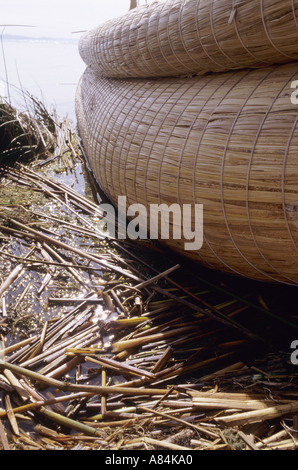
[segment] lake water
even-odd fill
[[[0,48],[0,95],[10,96],[12,104],[18,108],[24,108],[24,98],[19,88],[22,88],[42,101],[50,111],[56,109],[58,115],[62,118],[67,117],[75,122],[75,104],[74,106],[76,88],[80,77],[85,69],[85,65],[78,52],[78,40],[40,39],[29,39],[13,37],[8,38],[2,37],[3,52]],[[6,81],[5,62],[8,78],[9,88],[7,91]]]

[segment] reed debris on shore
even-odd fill
[[[291,344],[297,334],[298,322],[293,289],[277,288],[237,279],[196,267],[151,243],[111,240],[97,227],[103,215],[100,206],[92,196],[95,185],[85,165],[76,133],[64,122],[55,127],[55,148],[28,162],[1,166],[0,191],[0,448],[12,450],[86,450],[90,449],[115,450],[153,449],[174,450],[246,450],[297,449],[298,406],[297,367],[290,362]],[[82,174],[89,194],[83,194],[77,178]]]

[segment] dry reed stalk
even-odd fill
[[[64,402],[65,401],[69,401],[85,397],[92,396],[92,394],[78,392],[80,393],[74,393],[70,395],[66,395],[59,397],[37,401],[19,406],[20,407],[13,408],[12,410],[14,414],[21,413],[32,410],[37,409],[41,407],[44,407],[58,403]],[[7,411],[0,411],[0,419],[6,417],[7,415]]]
[[[82,362],[82,358],[78,357],[76,357],[68,361],[64,360],[62,361],[64,362],[62,365],[58,366],[51,364],[49,369],[53,369],[54,366],[54,370],[50,370],[50,372],[47,371],[49,370],[40,371],[42,374],[42,372],[47,374],[45,375],[50,378],[54,378],[56,379],[59,377],[67,375],[67,373],[71,372],[76,366]]]
[[[48,351],[53,345],[54,348],[58,347],[65,347],[69,345],[70,338],[65,337],[71,335],[74,329],[79,326],[79,322],[86,318],[85,315],[89,315],[90,311],[90,307],[84,308],[86,307],[86,303],[83,296],[81,304],[72,309],[65,315],[55,322],[52,326],[48,331],[46,340],[45,347]],[[91,325],[87,324],[85,330],[86,331],[77,331],[76,339],[82,338],[87,332],[94,332],[98,331],[98,325]]]
[[[44,360],[50,355],[57,352],[65,351],[68,346],[72,345],[76,342],[80,344],[81,340],[88,334],[93,335],[100,329],[97,325],[94,325],[84,331],[70,337],[65,338],[60,341],[59,340],[65,331],[64,328],[67,328],[73,325],[67,325],[62,329],[63,323],[58,330],[54,329],[52,330],[46,339],[46,346],[44,351],[35,356],[31,356],[32,352],[28,358],[28,353],[25,361],[20,361],[21,367],[26,367],[28,366],[33,367],[37,364],[42,360]],[[54,343],[54,345],[51,344]]]
[[[5,318],[7,316],[6,301],[4,296],[3,295],[1,301],[2,313],[2,317]]]
[[[281,443],[277,444],[271,446],[270,444],[269,448],[271,450],[294,450],[298,448],[298,442],[293,441],[293,439],[287,439],[289,440],[285,440]]]
[[[35,239],[41,242],[46,242],[58,247],[66,249],[84,257],[89,260],[93,261],[97,264],[101,266],[115,271],[127,277],[136,280],[140,280],[133,275],[128,271],[124,270],[117,266],[105,261],[99,257],[95,256],[88,252],[82,250],[53,238],[28,226],[13,219],[10,219],[10,222],[14,225],[22,228],[28,232],[18,232],[25,236]],[[8,227],[2,227],[6,230],[10,230]]]
[[[134,367],[133,367],[122,362],[116,361],[112,359],[102,357],[98,358],[94,358],[86,355],[85,360],[88,361],[103,365],[104,367],[109,368],[120,373],[121,374],[138,375],[136,376],[146,377],[150,379],[154,379],[155,375],[154,374],[138,368]]]
[[[181,442],[182,441],[190,441],[190,439],[194,436],[195,432],[189,429],[184,429],[175,434],[170,436],[169,438],[165,439],[166,442],[177,443]]]
[[[196,439],[192,439],[191,442],[192,447],[194,447],[194,450],[218,450],[224,450],[227,448],[227,444],[219,444],[220,440],[217,440],[213,443],[207,443],[201,440]]]
[[[208,75],[186,79],[161,79],[155,80],[127,79],[119,80],[102,78],[91,67],[86,70],[80,82],[76,97],[76,106],[79,130],[89,163],[100,186],[116,206],[119,196],[125,195],[127,206],[138,203],[145,207],[148,219],[144,218],[140,224],[149,229],[151,204],[178,204],[181,209],[186,204],[202,204],[204,209],[204,236],[202,248],[196,251],[185,250],[186,239],[174,240],[171,236],[174,227],[170,226],[170,239],[161,241],[171,248],[209,267],[260,280],[298,285],[298,262],[296,221],[297,181],[298,170],[295,151],[297,144],[297,114],[290,98],[291,84],[298,72],[297,64],[258,69]],[[191,222],[195,226],[194,210]]]
[[[69,369],[72,365],[74,366],[80,363],[82,359],[81,357],[76,357],[70,360],[65,352],[65,348],[61,348],[53,354],[48,355],[44,362],[46,362],[40,370],[39,368],[39,373],[46,375],[49,377],[53,375],[64,375]],[[97,336],[94,336],[93,332],[87,332],[82,339],[78,339],[72,340],[71,344],[74,344],[74,346],[88,346],[97,340]]]
[[[100,436],[100,433],[95,429],[87,425],[71,419],[61,415],[61,414],[45,409],[46,408],[41,408],[39,411],[40,413],[50,420],[68,428],[72,429],[87,435],[96,436]]]
[[[202,432],[202,427],[196,425],[191,423],[189,423],[185,420],[176,417],[171,414],[170,414],[152,409],[150,409],[142,406],[138,408],[148,413],[152,412],[151,413],[169,420],[175,421],[178,423],[183,424],[183,425],[199,432]],[[210,435],[218,437],[218,435],[214,433],[209,433],[207,429],[203,429],[210,437]],[[182,411],[185,412],[185,410]]]
[[[60,305],[67,304],[81,304],[82,302],[82,298],[63,298],[59,297],[57,298],[49,297],[48,301],[50,302],[48,303],[52,303]],[[102,303],[102,299],[90,298],[86,298],[85,302],[88,304],[100,304]]]
[[[298,405],[295,401],[291,403],[283,404],[274,406],[259,410],[244,412],[246,413],[233,414],[231,415],[214,418],[216,422],[236,426],[240,426],[246,424],[252,423],[265,420],[271,420],[282,416],[289,415],[297,413],[298,409]]]
[[[117,393],[125,395],[148,395],[150,396],[155,395],[159,396],[164,395],[168,389],[138,388],[114,386],[105,386],[105,387],[93,385],[82,385],[66,383],[53,379],[19,366],[5,362],[0,361],[0,370],[4,370],[6,372],[14,372],[19,375],[27,377],[39,383],[41,383],[51,387],[55,387],[60,390],[65,391],[88,392],[100,395],[101,394],[115,394]]]
[[[34,171],[27,167],[20,167],[24,169],[26,177],[26,181],[28,182],[28,177],[33,187],[37,185],[41,189],[49,193],[52,197],[56,198],[56,195],[60,196],[60,200],[65,204],[65,194],[69,198],[73,204],[77,204],[81,208],[82,208],[91,215],[96,215],[102,217],[103,213],[99,205],[92,201],[86,197],[80,194],[62,182],[57,182],[54,180]],[[82,219],[86,225],[90,225],[89,224],[88,220]],[[18,181],[19,174],[15,173],[15,177]],[[9,175],[13,174],[10,169]],[[80,216],[77,212],[75,216]]]
[[[4,376],[6,377],[8,381],[13,387],[23,401],[27,401],[27,399],[31,397],[30,396],[24,386],[15,376],[12,372],[12,371],[7,369],[3,371]]]
[[[54,181],[48,178],[43,177],[37,173],[29,169],[26,169],[26,182],[22,184],[31,185],[32,189],[39,190],[50,196],[51,198],[67,207],[68,211],[73,214],[75,218],[79,220],[94,236],[102,237],[102,233],[96,229],[96,226],[78,212],[78,208],[86,212],[90,215],[102,217],[102,211],[93,203],[83,196],[74,192],[72,189],[63,184],[59,185]],[[10,170],[9,175],[18,182],[20,182],[19,178],[19,174]],[[50,220],[52,218],[48,215],[42,215]],[[79,231],[79,226],[75,228]],[[82,227],[81,230],[85,230]]]
[[[41,352],[42,352],[46,336],[48,325],[48,321],[46,321],[42,329],[39,342],[30,354],[29,359],[35,356]]]
[[[69,356],[78,355],[88,356],[93,354],[96,355],[100,353],[104,353],[105,351],[104,349],[100,348],[76,348],[68,347],[65,349],[65,353]]]
[[[261,442],[257,442],[256,445],[258,447],[262,447],[272,443],[279,440],[284,437],[288,436],[288,432],[286,430],[282,430],[275,434],[263,439],[262,440]]]
[[[190,451],[191,449],[187,447],[176,444],[170,443],[164,440],[160,440],[154,439],[150,437],[145,436],[145,437],[140,438],[140,441],[154,446],[159,448],[168,449],[174,451]]]
[[[47,448],[44,443],[40,443],[36,441],[35,441],[23,432],[22,433],[18,438],[18,444],[21,450],[22,448],[23,452],[25,450],[33,451],[34,450],[44,450]]]
[[[219,398],[204,397],[198,398],[197,397],[192,400],[194,406],[203,409],[222,409],[227,410],[231,409],[235,410],[259,410],[268,409],[273,403],[273,401],[269,402],[266,401],[245,399],[245,400],[219,397]]]
[[[48,261],[37,258],[36,259],[32,258],[27,258],[20,256],[13,255],[12,253],[1,253],[1,256],[14,259],[21,261],[25,265],[30,265],[35,266],[42,265],[46,266],[50,268],[52,267],[59,267],[64,269],[69,268],[76,268],[77,270],[92,271],[97,271],[100,269],[97,267],[90,267],[88,264],[84,265],[80,265],[72,263],[65,263],[67,262],[60,263],[52,261]],[[7,231],[16,235],[24,235],[24,233],[9,228],[4,226],[0,225],[0,229]],[[40,289],[42,291],[44,287],[42,285]],[[105,286],[105,282],[101,285]],[[43,281],[43,285],[44,283],[46,281]]]
[[[0,437],[3,447],[4,450],[11,450],[9,444],[6,434],[4,426],[1,419],[0,420]]]
[[[229,374],[233,374],[234,371],[244,370],[248,370],[248,369],[243,362],[239,361],[234,364],[230,365],[211,374],[206,375],[201,378],[202,383],[203,382],[207,382],[218,378],[223,377]]]
[[[243,432],[242,431],[238,431],[238,435],[245,443],[248,447],[249,449],[254,450],[259,450],[257,446],[255,444],[252,437],[247,435]]]
[[[95,66],[102,75],[109,77],[150,77],[191,75],[209,72],[221,72],[234,69],[265,66],[275,63],[283,63],[297,60],[297,5],[290,1],[272,0],[268,2],[253,0],[246,2],[236,2],[232,0],[168,0],[140,7],[120,17],[96,27],[82,36],[79,45],[80,54],[86,64]]]
[[[160,372],[163,368],[168,362],[173,353],[173,351],[172,347],[169,346],[164,352],[160,358],[157,362],[152,369],[152,373],[155,374],[158,372]]]
[[[130,426],[134,424],[135,423],[142,425],[142,421],[146,421],[148,417],[142,418],[144,417],[140,416],[139,417],[132,419],[115,420],[98,422],[94,423],[91,421],[83,421],[87,424],[92,427],[92,426],[97,428],[98,429],[120,428],[122,432],[122,427],[125,426]],[[116,431],[117,433],[120,431]]]
[[[37,339],[37,336],[33,336],[33,337],[28,338],[21,341],[13,344],[10,346],[4,348],[2,352],[3,352],[4,356],[7,355],[16,350],[23,347]]]
[[[189,332],[193,327],[184,327],[180,328],[174,329],[168,332],[164,332],[150,335],[146,335],[145,337],[118,341],[112,344],[112,352],[119,352],[121,351],[139,347],[150,342],[154,342],[166,339],[185,332]]]
[[[65,265],[66,263],[62,256],[50,247],[47,243],[43,243],[43,246],[45,250],[57,260],[62,264],[60,265]],[[71,274],[81,285],[86,286],[86,281],[74,268],[66,266],[66,268]]]
[[[150,279],[147,280],[140,283],[133,287],[136,289],[140,290],[146,287],[160,279],[167,276],[174,271],[180,268],[180,266],[179,265],[175,265],[162,273],[159,274]]]
[[[6,395],[4,400],[5,402],[5,406],[8,419],[14,434],[17,436],[20,436],[18,424],[14,413],[12,409],[11,403],[9,395]]]
[[[21,273],[23,270],[23,265],[17,265],[5,280],[0,287],[0,295],[1,297],[4,293],[9,287],[17,278]]]

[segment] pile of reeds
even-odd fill
[[[125,15],[98,26],[82,36],[80,43],[80,53],[87,65],[92,65],[103,75],[109,77],[161,77],[200,74],[208,72],[220,72],[236,69],[265,66],[275,63],[287,63],[298,59],[297,44],[298,37],[297,28],[297,4],[293,1],[272,0],[268,1],[258,0],[243,1],[229,0],[167,0],[162,2],[155,2],[132,10]]]
[[[107,238],[97,227],[102,215],[100,206],[75,189],[75,170],[70,185],[63,183],[63,172],[53,179],[45,172],[51,162],[38,162],[39,167],[2,168],[0,188],[27,189],[29,197],[18,202],[1,201],[0,210],[0,261],[1,265],[0,314],[2,348],[0,362],[0,446],[5,449],[63,449],[167,449],[171,450],[280,449],[297,449],[297,370],[290,360],[291,343],[297,336],[298,320],[290,288],[269,289],[262,284],[245,282],[188,266],[183,260],[179,265],[172,263],[170,255],[150,243],[131,244],[128,240],[119,241]],[[62,155],[75,158],[79,148],[68,138]]]
[[[0,100],[0,162],[4,161],[7,163],[17,160],[30,159],[42,156],[53,150],[54,142],[56,141],[57,125],[53,116],[51,116],[41,101],[28,94],[26,102],[30,103],[30,108],[23,111],[19,111],[4,100]]]

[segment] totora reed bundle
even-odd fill
[[[80,53],[87,65],[93,64],[106,77],[149,77],[176,76],[228,71],[234,69],[264,67],[276,63],[287,63],[298,59],[297,43],[298,39],[298,3],[294,0],[166,0],[134,9],[123,16],[112,20],[91,30],[80,39]]]
[[[173,219],[170,240],[162,240],[169,246],[211,268],[258,280],[298,285],[298,172],[297,149],[298,144],[297,115],[298,37],[297,2],[293,0],[166,0],[138,8],[83,35],[78,48],[87,67],[78,87],[76,101],[78,126],[88,160],[100,186],[116,206],[118,196],[126,196],[128,205],[138,203],[146,207],[147,214],[152,204],[183,207],[198,204],[203,205],[203,245],[201,249],[185,250],[186,237],[174,236],[175,228],[183,226]],[[141,225],[144,232],[150,225],[150,216]],[[193,213],[191,228],[196,227],[196,218]]]
[[[183,251],[185,239],[164,241],[170,246],[210,267],[261,280],[298,284],[298,261],[297,244],[298,170],[297,151],[298,145],[297,110],[291,101],[291,82],[298,73],[298,64],[267,68],[208,75],[186,79],[180,78],[151,80],[133,79],[119,80],[102,78],[91,68],[87,68],[78,87],[76,102],[79,130],[90,165],[99,183],[113,203],[117,204],[118,196],[127,196],[127,206],[137,202],[149,208],[149,204],[204,204],[204,246],[199,251]]]

